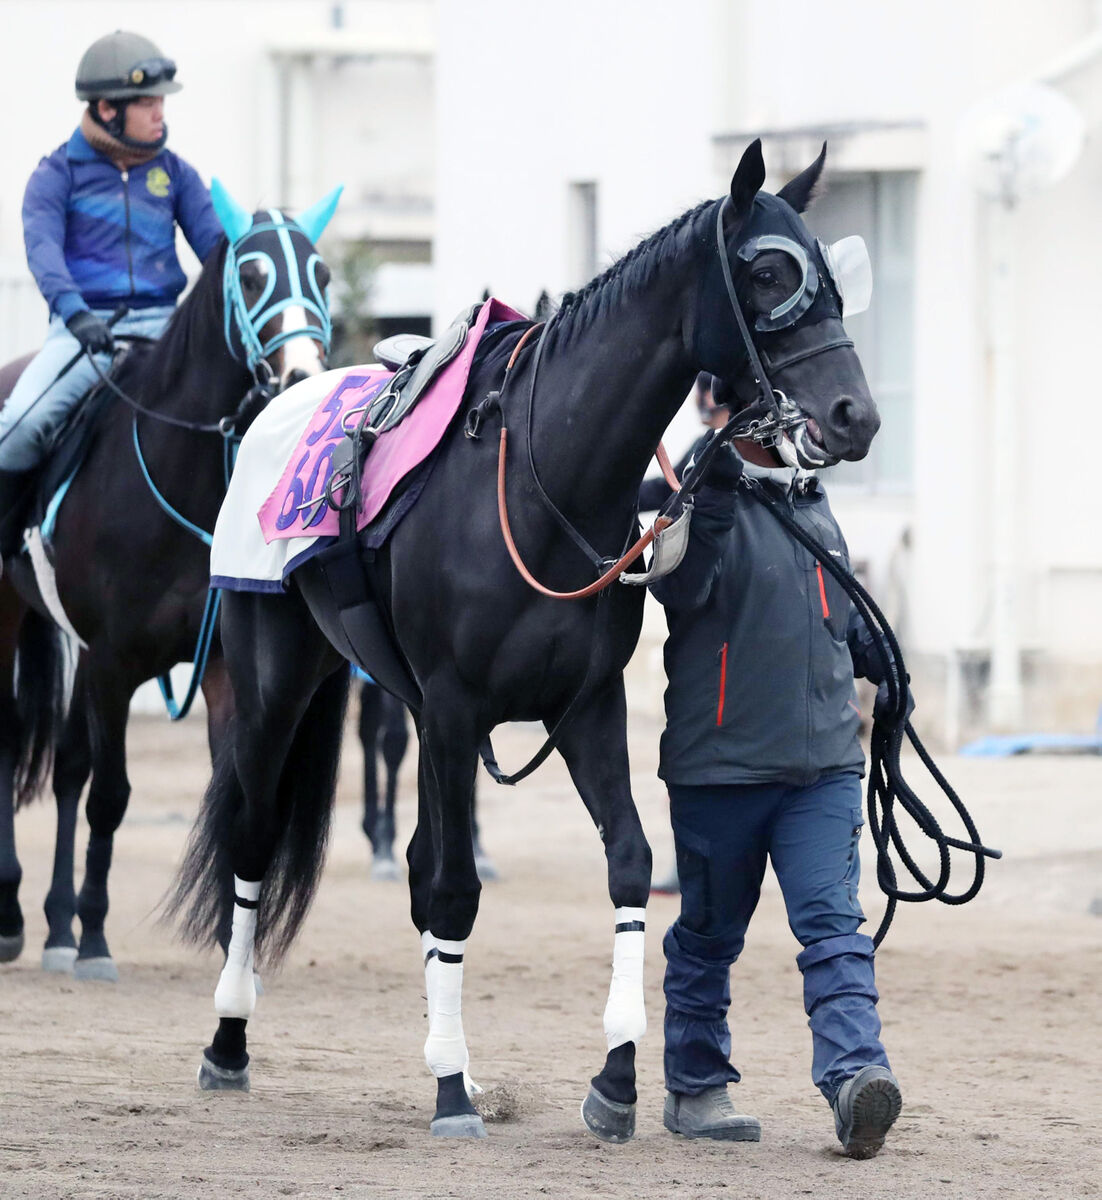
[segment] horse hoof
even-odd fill
[[[472,1138],[479,1139],[488,1137],[482,1118],[477,1114],[459,1114],[455,1115],[435,1118],[430,1125],[431,1132],[434,1137],[465,1138]]]
[[[587,1130],[602,1141],[619,1144],[628,1142],[633,1138],[635,1131],[635,1105],[612,1101],[607,1099],[591,1086],[588,1094],[581,1107],[581,1116]]]
[[[74,966],[73,972],[75,979],[83,981],[96,981],[114,983],[118,982],[119,974],[113,959],[109,957],[97,957],[82,959],[77,957]]]
[[[385,881],[397,881],[401,878],[395,859],[374,859],[371,868],[371,879]]]
[[[199,1089],[203,1091],[231,1091],[250,1092],[250,1082],[248,1066],[237,1070],[218,1067],[204,1055],[198,1070],[197,1081]]]
[[[17,935],[0,935],[0,962],[10,962],[16,960],[23,951],[25,940],[24,934],[21,930]]]
[[[76,947],[57,946],[45,948],[42,953],[41,968],[44,972],[70,975],[74,974],[74,967],[78,953]]]

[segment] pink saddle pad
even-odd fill
[[[310,505],[322,496],[331,471],[331,461],[335,448],[344,435],[343,417],[378,395],[394,373],[378,367],[351,367],[320,405],[306,427],[277,484],[257,513],[265,542],[304,536],[337,536],[340,516],[326,504]],[[523,315],[493,298],[483,304],[459,354],[448,364],[400,424],[379,436],[365,459],[361,507],[356,526],[361,530],[381,512],[394,487],[437,446],[462,401],[475,351],[488,323],[526,319]]]

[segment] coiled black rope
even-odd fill
[[[865,588],[822,546],[793,520],[785,508],[767,495],[759,482],[743,476],[739,484],[763,507],[836,578],[854,604],[869,630],[889,693],[887,712],[875,714],[870,741],[870,763],[867,796],[869,825],[877,853],[877,880],[888,899],[886,911],[873,940],[879,946],[892,922],[899,901],[916,902],[936,900],[949,905],[962,905],[979,892],[985,876],[985,858],[1000,859],[1003,852],[983,846],[973,819],[912,728],[908,716],[910,709],[909,679],[897,639],[888,622]],[[967,841],[949,837],[903,777],[900,757],[904,736],[908,739],[928,771],[955,808],[971,840]],[[932,881],[915,861],[902,839],[894,808],[896,800],[924,834],[937,844],[939,859],[938,877]],[[961,893],[949,893],[951,847],[974,855],[974,875],[971,885]],[[899,886],[896,869],[890,855],[892,847],[921,890],[905,890]]]

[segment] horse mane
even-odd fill
[[[684,242],[695,240],[698,224],[702,224],[705,215],[713,212],[716,201],[712,199],[702,202],[640,242],[607,269],[577,291],[565,293],[562,298],[558,314],[554,319],[554,328],[564,333],[582,326],[603,313],[625,296],[651,282],[657,270],[684,249]]]
[[[223,320],[222,278],[228,242],[224,235],[207,258],[193,288],[178,306],[160,338],[127,360],[136,370],[133,376],[133,384],[140,384],[140,391],[151,399],[162,395],[178,382],[190,361],[210,353],[212,336],[216,338],[216,345],[221,345]],[[125,376],[131,376],[131,370],[126,370]]]

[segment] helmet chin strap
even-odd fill
[[[129,137],[124,133],[126,113],[130,100],[128,99],[108,100],[116,109],[115,116],[108,120],[104,120],[99,113],[98,101],[89,104],[89,112],[92,119],[99,126],[113,139],[125,148],[140,152],[156,152],[166,144],[168,135],[168,125],[164,123],[161,137],[153,141],[143,141]]]

